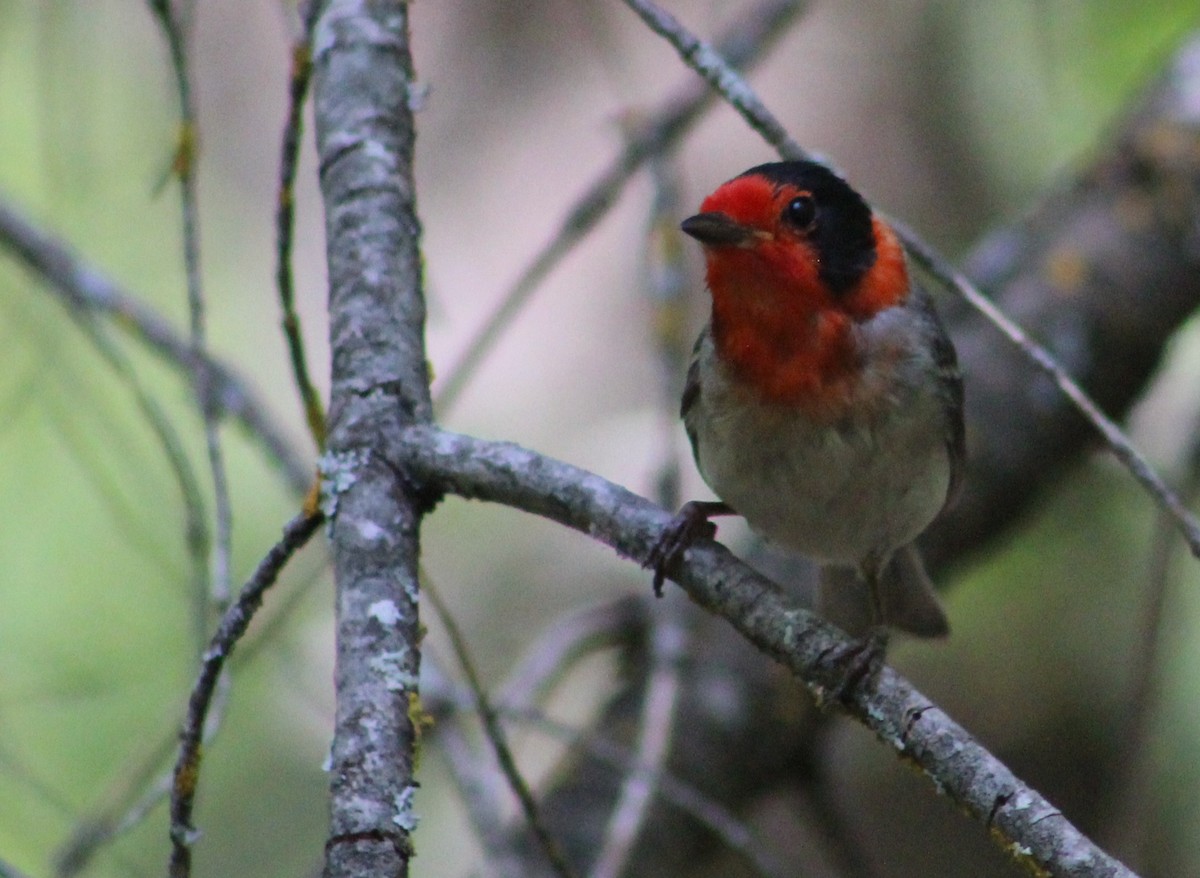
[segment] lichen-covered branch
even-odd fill
[[[313,36],[315,127],[326,222],[332,373],[328,442],[321,466],[336,584],[336,716],[331,758],[331,829],[326,845],[325,875],[331,878],[405,875],[412,851],[411,834],[416,825],[414,759],[419,662],[418,577],[419,526],[428,500],[381,453],[384,438],[432,416],[423,335],[425,317],[412,169],[414,127],[410,101],[414,79],[409,41],[407,4],[355,0],[327,0],[319,5]]]

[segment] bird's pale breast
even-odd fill
[[[946,501],[951,465],[947,446],[945,405],[929,377],[926,351],[885,320],[865,334],[863,343],[870,346],[867,368],[841,415],[817,421],[796,408],[761,402],[717,360],[710,340],[703,341],[697,355],[708,360],[699,396],[685,419],[694,438],[699,469],[713,491],[743,516],[755,531],[781,545],[819,560],[858,563],[871,554],[883,555],[914,540],[936,516]]]

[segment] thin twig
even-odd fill
[[[455,406],[461,394],[516,314],[558,263],[597,225],[616,201],[630,178],[647,160],[680,140],[714,100],[712,92],[691,82],[649,116],[649,121],[628,137],[623,151],[572,206],[555,234],[501,298],[500,303],[466,345],[461,359],[449,370],[436,395],[437,410],[444,417]],[[764,0],[727,32],[718,43],[731,64],[744,67],[753,65],[786,29],[789,22],[807,6],[806,0]]]
[[[209,584],[209,568],[210,536],[206,520],[205,503],[198,479],[185,450],[178,432],[156,398],[144,387],[131,363],[120,348],[91,314],[72,309],[75,321],[120,380],[126,384],[143,416],[157,439],[179,488],[185,517],[185,543],[191,567],[190,590],[195,606],[194,630],[197,654],[203,647],[207,633],[205,614]]]
[[[423,705],[439,720],[435,727],[438,743],[458,787],[466,812],[484,849],[484,861],[480,865],[488,875],[508,876],[523,874],[525,863],[514,850],[513,837],[506,826],[500,801],[504,782],[491,760],[483,760],[477,749],[470,746],[462,732],[459,706],[473,708],[473,696],[465,692],[461,706],[454,688],[428,653],[421,680]],[[493,701],[496,711],[505,716],[516,716],[535,707],[581,658],[635,636],[647,625],[646,601],[631,596],[586,608],[556,620],[517,663]]]
[[[55,784],[62,781],[56,777],[53,783],[34,774],[19,755],[9,750],[7,744],[0,744],[0,771],[10,783],[15,781],[29,788],[32,795],[42,804],[49,806],[50,810],[68,820],[74,819],[77,813],[74,796],[61,793],[55,788]],[[134,878],[142,871],[119,851],[113,854],[114,859],[129,878]],[[62,873],[61,861],[56,856],[53,860],[56,876]]]
[[[764,850],[762,841],[751,827],[717,800],[694,785],[664,771],[659,771],[657,778],[658,792],[664,800],[688,815],[710,831],[727,849],[743,858],[758,874],[775,878],[793,874]],[[554,720],[532,707],[522,713],[513,715],[514,721],[523,721],[544,732],[568,743],[577,743],[593,756],[616,770],[632,775],[657,771],[660,767],[638,762],[634,753],[629,748],[595,733],[584,732]]]
[[[769,878],[781,878],[789,872],[762,850],[762,839],[723,804],[692,784],[664,770],[658,775],[659,791],[663,799],[709,830],[729,849],[743,857],[757,872]],[[628,747],[601,734],[557,720],[533,703],[496,704],[497,714],[512,722],[526,724],[529,728],[571,747],[580,747],[601,762],[626,775],[651,773],[661,767],[637,762],[637,754]],[[443,718],[475,710],[474,696],[461,686],[455,686],[440,675],[422,675],[422,700],[434,716]],[[435,728],[439,743],[446,724],[440,720]]]
[[[889,222],[916,263],[933,278],[955,291],[991,322],[1041,370],[1047,374],[1076,408],[1097,430],[1117,458],[1160,506],[1171,515],[1193,554],[1200,558],[1200,525],[1115,423],[1108,418],[1044,347],[1036,343],[945,259],[904,224],[889,218]],[[742,76],[711,46],[690,33],[672,16],[649,0],[623,0],[647,24],[675,47],[683,60],[725,98],[744,120],[786,159],[814,158],[789,136],[783,126],[758,98]]]
[[[686,649],[688,630],[681,617],[682,604],[671,601],[667,607],[656,607],[656,618],[651,630],[649,654],[650,666],[639,714],[639,727],[632,762],[635,766],[626,775],[603,836],[604,843],[589,874],[589,878],[617,878],[624,873],[661,781],[670,752],[682,687],[680,668]]]
[[[663,799],[690,816],[713,833],[730,850],[745,858],[758,874],[771,878],[781,878],[790,873],[761,850],[761,842],[752,829],[720,802],[692,784],[673,775],[668,771],[662,771],[658,778],[659,792]],[[497,704],[498,713],[510,721],[527,725],[533,730],[572,747],[580,747],[601,762],[624,774],[644,774],[656,771],[658,767],[637,761],[637,756],[630,748],[601,734],[572,726],[551,717],[534,704]],[[423,678],[423,698],[434,715],[453,714],[474,709],[474,700],[470,693],[453,687],[445,680]],[[439,743],[446,724],[436,726]]]
[[[483,878],[493,875],[506,877],[519,874],[523,864],[515,855],[504,815],[503,796],[506,786],[493,764],[468,738],[465,732],[466,721],[474,712],[474,699],[470,692],[453,682],[444,674],[433,650],[427,644],[423,663],[421,683],[422,707],[434,721],[430,735],[444,759],[468,819],[483,849],[481,868]]]
[[[478,675],[465,638],[437,589],[427,578],[423,583],[423,589],[446,630],[453,650],[469,687],[486,736],[504,775],[521,806],[526,821],[555,872],[562,878],[571,878],[576,874],[557,841],[550,833],[541,818],[538,805],[529,787],[517,766],[502,725]]]
[[[288,109],[282,140],[276,214],[276,282],[283,315],[282,325],[287,343],[295,383],[300,396],[310,433],[319,451],[324,451],[326,426],[323,405],[309,374],[301,324],[294,302],[294,281],[291,261],[293,244],[295,212],[295,180],[303,133],[303,112],[312,77],[312,33],[318,4],[312,2],[304,4],[300,35],[292,46]]]
[[[115,802],[81,818],[77,814],[73,815],[74,826],[67,840],[58,848],[53,857],[56,878],[70,878],[83,872],[97,853],[122,833],[136,826],[152,806],[162,801],[170,790],[172,774],[163,771],[162,767],[176,747],[178,740],[178,728],[173,726],[169,734],[163,735],[146,754],[141,755],[135,765],[119,773],[118,783],[121,789],[115,797]]]
[[[180,748],[173,775],[170,806],[172,851],[169,868],[170,878],[184,878],[191,874],[191,847],[196,835],[191,819],[199,776],[202,742],[208,714],[226,661],[261,605],[265,591],[273,585],[285,565],[297,551],[305,545],[324,520],[324,514],[316,509],[306,509],[285,525],[282,538],[265,555],[233,604],[227,608],[203,658],[200,671],[192,689],[185,718],[180,735]]]
[[[746,122],[783,156],[789,158],[809,158],[806,151],[790,137],[784,127],[759,99],[743,77],[725,56],[725,52],[691,33],[671,14],[649,0],[623,0],[651,30],[663,37],[674,47],[686,64],[708,82],[713,91],[718,94],[744,118]]]
[[[518,709],[540,702],[571,668],[575,663],[599,650],[636,637],[640,638],[648,626],[649,618],[646,602],[630,594],[620,599],[586,607],[558,618],[538,638],[519,660],[500,689],[496,701],[506,709]]]
[[[84,871],[101,848],[138,826],[172,791],[173,767],[161,768],[178,745],[179,734],[177,717],[172,717],[170,728],[131,767],[118,771],[120,791],[103,796],[108,801],[78,823],[77,827],[55,855],[59,878],[69,878]],[[258,616],[258,624],[240,643],[228,664],[229,670],[239,670],[247,666],[262,653],[264,646],[274,641],[276,632],[292,615],[324,567],[318,567],[314,573],[302,578],[297,587],[276,604],[273,613]],[[201,747],[208,747],[220,725],[212,720],[214,715],[219,715],[221,704],[216,704],[205,721]]]
[[[1120,758],[1115,761],[1117,775],[1111,787],[1118,792],[1108,821],[1113,848],[1136,864],[1143,858],[1147,835],[1151,762],[1148,758],[1148,743],[1160,696],[1160,679],[1168,591],[1172,583],[1171,571],[1173,523],[1167,513],[1160,513],[1155,523],[1145,574],[1141,611],[1136,630],[1136,644],[1128,658],[1128,701],[1120,735]],[[1191,504],[1200,494],[1200,424],[1194,423],[1191,432],[1193,438],[1187,461],[1187,473],[1180,490],[1181,496]]]
[[[208,366],[204,291],[201,277],[199,215],[195,167],[197,155],[198,131],[184,29],[169,0],[149,0],[150,7],[163,32],[169,50],[179,104],[180,124],[179,139],[172,170],[179,183],[185,272],[195,386],[202,418],[213,487],[215,521],[210,584],[211,597],[218,609],[223,609],[229,600],[231,571],[232,513],[227,474],[219,435],[219,414],[213,399],[213,389]]]
[[[655,602],[647,634],[649,664],[638,712],[638,730],[632,762],[639,767],[628,769],[602,838],[603,844],[590,872],[590,878],[616,878],[624,874],[661,783],[670,754],[682,686],[681,665],[689,632],[684,615],[688,608],[679,602]],[[687,274],[679,225],[680,189],[670,152],[655,156],[648,164],[654,190],[647,247],[645,288],[652,315],[653,338],[662,377],[662,463],[656,483],[659,504],[674,509],[679,503],[679,462],[675,440],[680,377],[684,371],[688,349],[685,326]]]
[[[221,413],[238,421],[252,438],[264,449],[270,461],[280,467],[293,491],[302,495],[313,482],[313,466],[298,455],[287,437],[279,430],[263,402],[255,396],[247,381],[206,352],[194,353],[188,341],[153,309],[127,292],[76,254],[65,242],[33,224],[7,203],[0,199],[0,243],[22,262],[30,272],[46,281],[46,289],[55,294],[68,308],[111,318],[116,327],[128,332],[192,381],[197,355],[206,362],[212,390],[213,402]]]
[[[1099,433],[1114,455],[1171,518],[1194,556],[1200,558],[1200,524],[1178,497],[1115,422],[1106,416],[1090,397],[1043,346],[1033,340],[944,258],[900,222],[889,220],[917,263],[935,278],[951,287],[995,326],[1039,368],[1053,380],[1060,390]]]

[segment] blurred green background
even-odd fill
[[[3,254],[0,258],[0,836],[0,860],[35,876],[53,874],[53,857],[87,819],[122,800],[138,772],[164,766],[198,653],[178,488],[130,392],[42,284]],[[818,2],[752,77],[762,96],[803,144],[828,156],[869,196],[953,253],[1025,205],[1083,158],[1197,20],[1194,2]],[[419,119],[418,178],[430,300],[429,350],[436,372],[448,370],[485,314],[620,144],[619,116],[653,104],[687,75],[671,53],[618,3],[537,0],[523,4],[448,0],[411,4],[418,74],[432,89]],[[186,322],[176,190],[161,185],[172,158],[177,115],[164,44],[144,4],[131,0],[0,0],[0,196],[67,240],[80,255],[182,328]],[[1120,712],[1154,520],[1148,500],[1105,458],[1084,466],[1017,535],[962,577],[949,594],[954,636],[946,646],[899,649],[899,664],[990,747],[1016,746],[1049,710],[1069,714],[1072,698]],[[598,230],[551,278],[499,346],[448,422],[453,428],[517,440],[650,494],[660,459],[663,412],[641,285],[650,185],[641,176]],[[300,449],[310,448],[290,381],[273,284],[274,192],[295,8],[275,0],[209,0],[195,4],[192,43],[201,134],[202,256],[213,350],[251,378]],[[256,631],[236,668],[223,731],[206,753],[198,813],[197,875],[306,875],[319,867],[326,823],[326,779],[320,768],[331,731],[331,591],[319,546],[302,554],[268,601],[269,631]],[[571,607],[648,587],[646,575],[577,535],[515,513],[449,500],[427,524],[425,562],[460,615],[489,681],[499,680],[535,630]],[[1200,874],[1200,736],[1196,570],[1179,559],[1168,598],[1160,704],[1150,729],[1157,874]],[[295,497],[237,428],[224,428],[234,499],[235,581],[242,581],[295,508]],[[1176,474],[1197,413],[1198,345],[1195,329],[1183,333],[1157,385],[1134,419],[1135,433],[1165,470]],[[327,388],[322,225],[311,146],[307,141],[298,196],[297,291],[315,377]],[[720,181],[771,156],[726,108],[713,110],[677,157],[690,205]],[[424,759],[417,875],[459,875],[473,856],[437,757]],[[110,333],[168,412],[207,486],[201,431],[184,383],[117,329]],[[162,874],[168,841],[162,806],[93,861],[92,876]],[[712,35],[733,13],[730,3],[690,0],[669,7],[699,32]],[[896,774],[890,755],[865,753],[867,771]],[[522,748],[534,763],[548,759],[533,737]],[[446,655],[440,628],[431,622],[430,648]],[[702,490],[688,464],[685,495]],[[703,320],[698,275],[694,323]]]

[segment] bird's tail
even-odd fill
[[[889,626],[925,638],[945,637],[950,630],[947,618],[915,545],[910,544],[897,550],[883,571],[880,586],[885,623]],[[871,624],[871,603],[866,582],[854,567],[827,565],[822,567],[816,599],[816,612],[854,636],[865,635]]]

